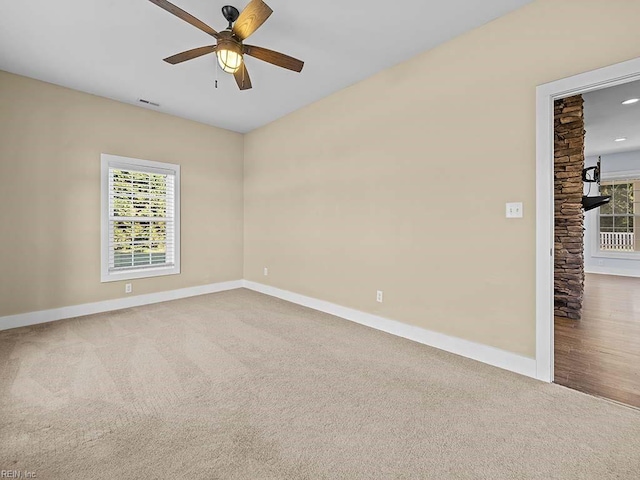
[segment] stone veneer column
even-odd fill
[[[584,229],[584,214],[581,203],[583,191],[582,171],[584,167],[584,120],[583,99],[581,95],[555,101],[554,107],[554,186],[555,210],[554,304],[555,316],[581,319],[584,285],[584,256],[583,251]]]

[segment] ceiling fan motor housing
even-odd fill
[[[223,31],[219,32],[219,36],[217,42],[217,50],[229,50],[237,53],[241,55],[243,54],[243,50],[242,45],[235,37],[232,32],[228,30]]]

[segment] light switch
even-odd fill
[[[523,202],[516,202],[514,203],[506,203],[506,218],[523,218]]]

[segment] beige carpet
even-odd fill
[[[0,470],[35,471],[38,479],[492,479],[640,479],[640,412],[555,385],[548,385],[246,290],[233,291],[0,332]]]

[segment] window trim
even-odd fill
[[[101,158],[101,242],[100,246],[101,268],[101,283],[154,277],[161,276],[180,274],[180,166],[175,164],[125,157],[102,153]],[[119,271],[109,271],[109,167],[113,165],[124,165],[150,170],[170,171],[175,175],[174,194],[174,221],[175,225],[174,242],[174,266],[147,267],[142,269],[130,269]]]
[[[594,258],[610,259],[629,260],[640,260],[640,251],[627,252],[623,251],[610,251],[600,249],[600,210],[594,210],[594,215],[591,220],[595,226],[593,229],[591,255]],[[623,171],[602,173],[601,182],[627,182],[632,183],[640,178],[640,170],[632,170],[630,171]]]

